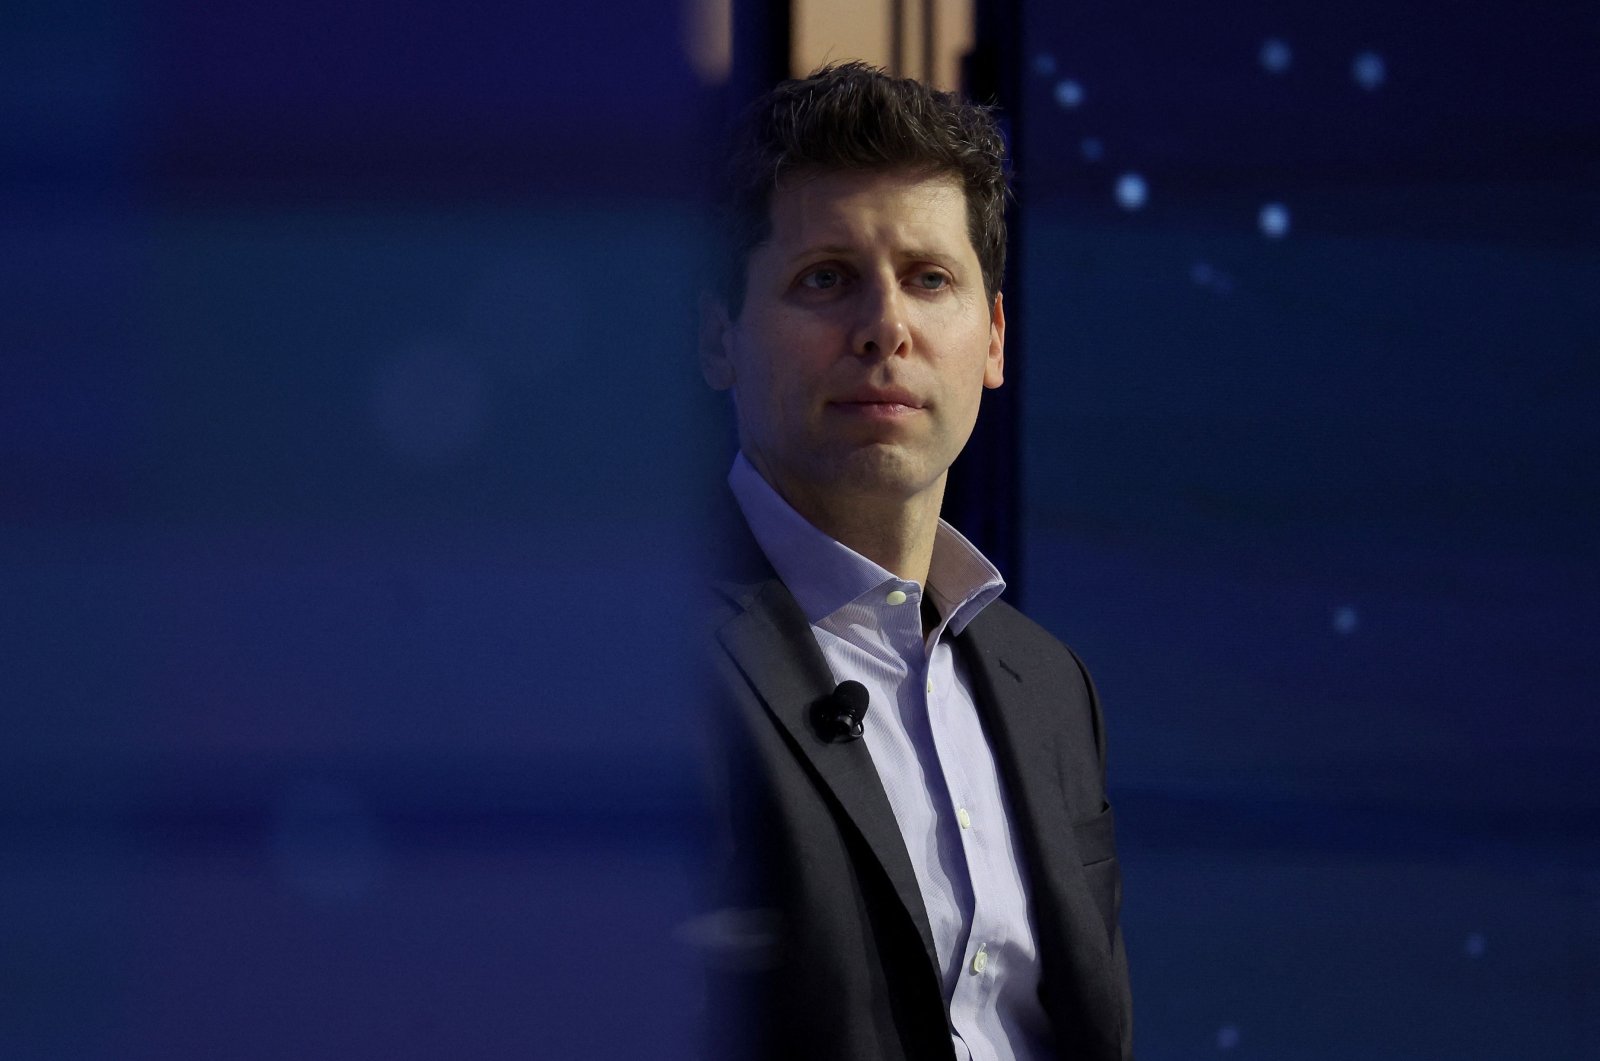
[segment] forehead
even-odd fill
[[[783,177],[771,197],[771,243],[790,247],[822,241],[832,243],[935,242],[951,252],[969,248],[965,191],[956,175],[897,170],[810,170]]]

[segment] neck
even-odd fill
[[[942,476],[929,490],[909,498],[891,499],[862,495],[821,497],[785,496],[786,500],[809,522],[828,535],[902,579],[926,586],[937,529],[945,482]]]

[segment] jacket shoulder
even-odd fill
[[[1040,679],[1055,692],[1049,701],[1053,709],[1067,713],[1061,722],[1079,730],[1080,736],[1092,750],[1103,786],[1106,755],[1106,736],[1101,703],[1089,670],[1075,650],[1003,599],[992,602],[970,623],[965,633],[972,651],[990,659],[1002,672],[1024,672]]]
[[[1081,672],[1087,683],[1087,668],[1075,650],[1038,623],[1002,598],[991,602],[967,627],[981,643],[994,646],[1004,655],[1051,663]]]

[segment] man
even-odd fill
[[[1003,145],[986,110],[854,62],[781,85],[749,110],[733,160],[726,226],[728,272],[721,292],[703,306],[702,367],[709,384],[732,393],[741,449],[728,480],[738,511],[721,557],[711,648],[722,718],[726,853],[717,875],[725,951],[747,944],[715,1005],[744,1025],[735,1053],[825,1059],[1118,1059],[1131,1057],[1130,1013],[1100,711],[1087,675],[1072,652],[999,599],[1005,583],[990,563],[939,516],[948,468],[971,435],[983,390],[1003,383],[1005,323],[1000,285],[1005,252]]]

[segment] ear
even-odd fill
[[[725,303],[722,299],[708,292],[702,292],[699,302],[700,319],[699,336],[699,362],[703,378],[712,389],[720,391],[729,389],[734,384],[734,368],[728,353],[729,338],[732,326]]]
[[[988,349],[983,380],[984,387],[991,389],[999,387],[1003,383],[1005,324],[1005,319],[1003,307],[1003,294],[996,293],[991,313],[991,324]]]

